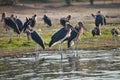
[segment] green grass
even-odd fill
[[[4,37],[0,39],[1,44],[0,42],[0,48],[1,48],[5,49],[3,48],[8,49],[17,48],[24,47],[28,47],[33,46],[33,43],[30,41],[29,43],[25,37],[20,38],[20,41],[17,36],[15,36],[13,37],[13,41],[9,43],[9,36],[6,37]]]
[[[117,47],[120,47],[120,44],[119,43],[115,45],[114,42],[113,40],[112,42],[112,36],[110,32],[110,30],[114,27],[119,28],[120,26],[120,25],[114,26],[107,25],[106,27],[101,27],[101,34],[102,32],[101,36],[98,36],[92,37],[91,31],[94,27],[94,24],[92,23],[84,23],[86,27],[89,30],[84,32],[86,33],[81,37],[81,40],[79,40],[78,47],[80,49],[109,49]],[[9,34],[7,32],[5,35],[5,29],[4,31],[1,25],[0,28],[0,49],[5,50],[19,50],[30,49],[34,49],[34,42],[32,40],[28,42],[26,35],[23,33],[22,32],[21,37],[18,41],[18,36],[14,33],[13,37],[13,41],[10,43],[8,43],[9,38]],[[54,49],[58,49],[59,45],[60,44],[57,44],[53,46],[50,48],[48,46],[49,43],[51,39],[51,36],[57,31],[61,28],[59,24],[54,24],[54,26],[50,28],[47,28],[44,24],[40,23],[36,25],[35,30],[37,30],[39,34],[40,34],[43,39],[45,43],[46,50],[49,49]],[[66,43],[63,43],[63,48],[66,49]],[[42,50],[42,48],[40,47],[38,48]],[[39,30],[40,29],[42,30]]]

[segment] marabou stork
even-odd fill
[[[54,43],[59,42],[60,42],[59,50],[61,50],[62,45],[61,47],[61,45],[64,40],[65,39],[69,37],[70,37],[71,32],[71,28],[72,30],[73,28],[70,24],[66,24],[66,26],[57,31],[51,38],[51,40],[49,44],[49,47],[51,47]]]
[[[46,23],[50,28],[52,26],[51,19],[46,15],[43,16],[44,23]]]
[[[20,28],[21,26],[22,28],[22,22],[21,21],[16,19],[12,14],[11,17],[6,17],[6,13],[2,13],[2,17],[1,21],[3,22],[3,26],[5,29],[10,31],[10,37],[9,42],[13,41],[12,40],[12,33],[11,29],[18,34],[20,34],[21,33]]]
[[[119,34],[119,33],[118,29],[114,28],[112,29],[111,30],[111,34],[114,36],[118,36]]]
[[[23,24],[21,20],[20,19],[16,17],[15,21],[17,24],[20,31],[21,33],[23,29]]]
[[[100,28],[99,27],[95,27],[92,31],[93,38],[95,35],[101,36],[99,35],[101,35]]]
[[[24,33],[27,33],[27,37],[29,41],[30,39],[30,34],[25,30],[31,30],[36,24],[37,19],[37,15],[36,14],[31,17],[33,18],[27,18],[26,16],[26,20],[22,28],[22,29]]]
[[[31,18],[27,18],[26,16],[26,21],[24,23],[22,29],[24,33],[27,29],[31,28],[32,21]]]
[[[76,42],[76,49],[78,46],[78,41],[83,34],[83,29],[86,30],[87,30],[84,26],[82,22],[78,22],[78,25],[73,29],[72,30],[71,34],[69,35],[71,36],[66,39],[67,41],[67,45],[69,49],[71,46],[71,42],[72,40],[75,44]]]
[[[23,32],[26,33],[27,33],[28,41],[30,38],[30,36],[32,40],[36,43],[37,43],[35,47],[37,46],[38,43],[44,50],[45,48],[44,43],[42,39],[36,31],[32,29],[30,23],[31,25],[31,19],[26,18],[26,21],[23,26]],[[35,48],[35,49],[36,49],[37,48]]]
[[[69,23],[70,18],[71,20],[71,15],[66,16],[68,17],[64,17],[60,18],[60,23],[64,28],[66,24],[68,21]]]
[[[116,41],[118,36],[120,36],[120,31],[118,29],[114,28],[112,30],[111,28],[111,33],[113,37],[114,41]]]
[[[16,17],[18,16],[14,17],[13,13],[11,16],[11,18],[17,25],[21,34],[23,26],[23,25],[22,21],[18,18]]]
[[[72,50],[74,54],[73,57],[75,62],[74,62],[73,66],[73,70],[76,70],[76,63],[77,61],[75,60],[79,58],[78,53],[76,50],[74,53],[74,50],[75,48],[77,51],[78,47],[78,42],[80,38],[83,34],[84,30],[87,30],[84,26],[82,22],[78,22],[78,25],[73,29],[72,30],[71,35],[70,33],[70,37],[67,38],[63,41],[67,41],[67,47],[70,48],[71,46],[71,42],[75,43],[74,44],[74,48],[73,50]]]
[[[38,43],[42,47],[42,49],[45,49],[45,45],[44,45],[44,42],[43,39],[41,37],[35,30],[32,29],[31,30],[27,30],[27,31],[30,34],[31,38],[36,43],[37,43],[35,47],[37,46]],[[36,49],[36,48],[35,48]],[[35,51],[36,51],[36,50]]]
[[[31,22],[30,26],[33,27],[36,25],[37,17],[37,15],[35,13],[32,17],[31,19],[30,17]]]
[[[29,31],[31,28],[30,23],[31,25],[31,19],[29,17],[29,20],[26,16],[26,21],[24,23],[22,29],[24,34],[25,32],[27,35],[28,42],[30,39],[30,35]],[[28,30],[28,31],[27,32],[27,30]]]
[[[60,42],[59,49],[61,52],[60,51],[61,57],[61,69],[63,69],[62,61],[63,57],[62,54],[63,56],[62,51],[62,43],[64,40],[65,39],[70,36],[71,32],[72,27],[73,28],[70,24],[66,24],[66,26],[62,28],[54,34],[51,38],[51,40],[49,44],[49,47],[51,47],[54,43],[59,42]]]

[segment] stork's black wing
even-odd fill
[[[51,45],[54,44],[56,42],[61,40],[64,39],[67,33],[67,29],[66,31],[65,28],[63,28],[61,29],[54,34],[51,38],[51,40],[49,44],[49,47],[53,46]]]
[[[29,21],[31,21],[30,25],[32,26],[30,27],[35,27],[36,23],[36,20],[34,20],[30,18]]]
[[[43,19],[46,24],[50,26],[52,26],[52,24],[50,18],[46,17],[43,18]]]
[[[31,22],[28,20],[23,24],[23,25],[22,29],[24,33],[26,30],[29,26]]]
[[[40,37],[36,31],[33,31],[31,34],[31,38],[37,43],[44,49],[45,49],[44,43],[41,37]]]
[[[76,31],[78,30],[74,31],[76,30],[72,30],[70,37],[68,38],[67,47],[69,48],[71,45],[71,41],[75,39],[77,37],[78,33]]]
[[[6,24],[7,25],[13,29],[17,34],[20,34],[20,32],[17,24],[10,18],[6,18],[4,19]]]
[[[20,32],[22,31],[23,24],[21,20],[20,19],[16,19],[15,21],[19,28]]]

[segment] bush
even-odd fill
[[[16,5],[14,4],[18,3],[19,0],[0,0],[0,5]]]

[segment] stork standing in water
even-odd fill
[[[65,39],[68,37],[70,37],[71,31],[72,27],[73,28],[70,24],[66,24],[66,26],[57,31],[51,38],[51,40],[49,44],[49,48],[50,47],[57,42],[59,42],[60,46],[59,44],[59,49],[61,52],[60,51],[61,57],[61,68],[63,71],[63,66],[62,62],[63,58],[62,47],[62,43],[64,40]]]
[[[43,16],[44,23],[48,25],[48,27],[51,27],[52,25],[51,19],[46,15]]]
[[[70,48],[71,46],[71,41],[74,45],[73,44],[74,48],[73,50],[76,49],[77,51],[78,47],[78,42],[80,38],[83,34],[83,30],[87,30],[84,26],[82,22],[78,22],[78,25],[73,29],[72,30],[70,35],[71,36],[67,38],[63,41],[67,41],[67,47]]]
[[[20,21],[16,20],[17,19],[13,17],[15,16],[11,15],[11,17],[6,17],[6,13],[2,13],[2,17],[1,22],[3,22],[3,27],[7,30],[5,31],[9,30],[10,34],[10,37],[9,42],[13,41],[12,40],[12,31],[10,30],[12,30],[18,34],[22,33],[21,32],[19,28],[19,27],[23,25],[18,23],[21,21],[19,20]]]
[[[28,40],[32,39],[35,43],[35,60],[37,60],[38,55],[37,50],[38,52],[38,43],[42,48],[44,51],[45,47],[44,42],[42,38],[37,32],[38,31],[33,30],[31,26],[32,22],[32,19],[30,18],[28,19],[27,17],[26,20],[24,24],[22,30],[23,28],[23,32],[27,34],[27,36]]]
[[[69,49],[71,47],[71,43],[72,41],[74,45],[74,49],[71,51],[74,53],[72,59],[73,57],[74,62],[72,66],[73,66],[73,71],[76,70],[76,66],[77,68],[76,63],[77,63],[79,58],[81,57],[78,56],[78,52],[73,50],[77,50],[78,48],[78,42],[81,37],[83,34],[84,30],[87,30],[84,26],[82,22],[78,22],[78,25],[73,29],[72,30],[70,37],[69,37],[64,40],[67,40],[67,45]]]

